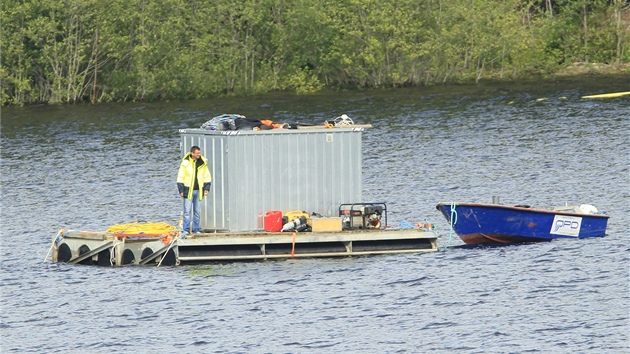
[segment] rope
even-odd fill
[[[112,242],[112,246],[111,248],[112,250],[110,254],[110,265],[113,266],[115,265],[116,261],[116,249],[120,244],[124,245],[125,241],[125,238],[122,238],[122,241],[117,238],[114,238],[116,239]]]
[[[457,222],[458,215],[457,214],[456,207],[456,203],[452,202],[450,208],[451,206],[450,219],[450,225],[449,238],[447,242],[446,246],[444,246],[442,250],[444,250],[449,247],[453,237],[453,233],[454,229],[453,227]]]
[[[52,250],[54,249],[56,244],[61,241],[65,232],[65,230],[64,229],[60,229],[56,235],[56,236],[53,237],[51,246],[44,260],[45,261],[48,259],[51,254]]]
[[[160,238],[165,237],[161,234],[149,234],[145,233],[131,234],[120,233],[116,233],[112,236],[119,238]]]
[[[158,267],[160,267],[163,261],[166,257],[168,253],[172,247],[175,242],[180,238],[181,234],[178,234],[177,236],[173,238],[164,254],[160,260],[160,261],[157,266]]]
[[[389,229],[419,229],[421,228],[417,226],[421,224],[420,223],[416,223],[416,225],[414,225],[411,223],[407,221],[402,221],[397,224],[399,225],[389,227]]]
[[[399,221],[398,228],[401,229],[413,229],[416,227],[409,222],[407,221],[401,221],[400,223]]]
[[[296,232],[293,232],[292,239],[292,243],[291,258],[294,258],[295,252],[296,235]]]

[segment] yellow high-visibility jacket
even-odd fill
[[[187,199],[192,199],[193,189],[195,182],[194,180],[195,174],[196,161],[191,156],[190,152],[183,157],[180,165],[177,178],[177,184],[179,192],[184,194]],[[197,170],[196,173],[197,180],[200,187],[199,200],[203,200],[204,190],[210,190],[212,178],[207,164],[208,160],[203,156],[199,156],[203,163]]]

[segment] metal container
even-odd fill
[[[201,215],[201,228],[205,230],[236,231],[253,231],[259,229],[258,216],[270,210],[301,210],[318,213],[325,216],[337,216],[339,205],[362,200],[362,160],[361,141],[363,128],[317,128],[313,129],[284,129],[265,131],[214,131],[198,129],[180,129],[182,158],[194,145],[199,146],[203,155],[207,158],[213,179],[210,195],[202,200]]]

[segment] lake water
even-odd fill
[[[42,106],[2,109],[1,352],[6,353],[311,353],[455,353],[627,353],[630,349],[629,233],[630,211],[630,96],[613,99],[581,99],[581,95],[630,90],[628,77],[604,82],[547,82],[513,85],[489,85],[324,94],[315,96],[267,95],[250,98],[183,102],[106,104],[95,106]],[[364,135],[363,200],[387,202],[389,223],[427,221],[436,224],[441,252],[425,254],[213,264],[176,267],[131,266],[115,268],[61,264],[44,261],[52,239],[60,228],[102,231],[110,225],[140,220],[177,222],[181,206],[174,182],[179,158],[179,128],[197,127],[213,116],[232,112],[255,118],[316,123],[346,113],[357,122],[374,125]],[[468,247],[449,233],[449,225],[434,207],[439,202],[463,201],[488,202],[497,195],[504,204],[525,204],[545,208],[571,203],[589,203],[610,214],[607,237],[494,247]]]

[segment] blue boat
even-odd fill
[[[436,207],[451,225],[454,232],[461,238],[464,243],[473,245],[480,244],[501,244],[544,241],[561,238],[576,238],[599,237],[605,236],[607,223],[609,216],[598,212],[594,206],[586,204],[575,206],[564,206],[555,208],[551,210],[535,209],[525,205],[509,206],[498,204],[468,203],[439,203]]]

